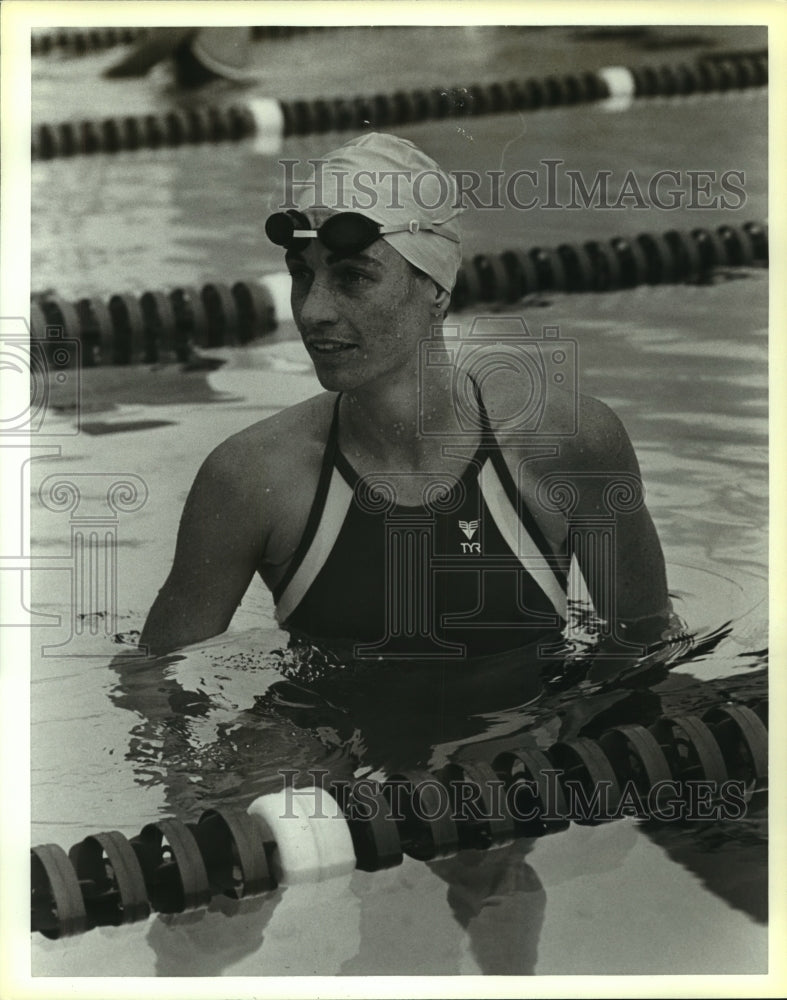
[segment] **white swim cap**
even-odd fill
[[[384,234],[382,238],[410,263],[427,274],[444,289],[451,292],[462,259],[461,240],[458,217],[463,211],[454,178],[410,141],[389,134],[366,133],[349,141],[320,159],[310,161],[323,176],[320,186],[306,185],[296,205],[302,211],[318,207],[359,213],[383,225],[411,227],[417,230]]]

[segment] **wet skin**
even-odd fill
[[[188,498],[179,531],[173,568],[149,615],[140,641],[160,653],[214,636],[225,630],[256,572],[271,589],[283,578],[305,528],[320,472],[337,392],[342,392],[338,444],[359,475],[389,471],[405,482],[397,501],[406,505],[419,504],[424,484],[417,475],[457,472],[457,457],[444,454],[442,437],[419,434],[419,414],[425,406],[442,427],[457,419],[450,366],[427,399],[422,398],[419,371],[421,341],[439,339],[449,295],[381,240],[352,257],[338,259],[315,238],[301,252],[286,255],[292,279],[291,301],[295,320],[325,392],[261,421],[223,442],[203,463]],[[599,401],[564,390],[552,392],[547,399],[536,441],[525,445],[505,431],[504,419],[521,405],[523,382],[514,372],[483,397],[504,458],[524,500],[553,550],[559,553],[568,533],[568,516],[597,515],[604,510],[604,476],[640,476],[631,441],[617,417]],[[661,619],[669,609],[663,555],[645,505],[616,517],[615,594],[618,620]],[[547,473],[561,473],[571,484],[577,499],[572,511],[548,510],[537,499],[537,484]],[[471,456],[481,436],[477,430],[462,443]],[[588,580],[592,595],[607,582]],[[324,215],[311,212],[312,225],[319,225]]]
[[[381,239],[352,257],[338,258],[323,246],[319,240],[313,240],[304,251],[286,254],[286,262],[292,281],[291,301],[294,318],[322,386],[329,391],[381,390],[400,378],[412,379],[416,371],[419,341],[426,337],[435,318],[436,299],[443,299],[431,279],[415,271],[401,256]]]

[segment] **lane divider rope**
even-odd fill
[[[64,339],[79,346],[68,353],[68,367],[94,367],[99,365],[158,364],[169,362],[189,363],[194,357],[194,349],[244,345],[275,330],[277,325],[273,296],[264,282],[238,281],[230,286],[220,282],[206,283],[199,292],[194,286],[178,286],[169,292],[145,291],[141,296],[129,293],[112,294],[109,298],[86,297],[73,302],[53,293],[32,296],[30,318],[31,344],[42,353],[41,363],[50,370],[64,367],[54,357],[61,356]]]
[[[76,30],[62,30],[55,32],[42,32],[31,35],[31,55],[36,56],[45,55],[60,51],[69,56],[79,56],[117,46],[132,44],[145,38],[149,32],[147,28],[111,27]],[[269,25],[265,26],[252,26],[251,31],[251,39],[259,41],[286,38],[308,32],[335,30],[336,26],[314,26]]]
[[[608,67],[597,71],[447,88],[422,89],[346,99],[258,100],[223,107],[211,106],[154,114],[118,116],[95,121],[70,121],[32,126],[31,155],[35,161],[61,157],[241,140],[257,136],[261,151],[275,150],[284,138],[347,130],[386,129],[405,124],[449,118],[527,111],[605,101],[608,108],[624,108],[634,97],[673,97],[726,92],[768,85],[768,54],[756,50],[751,54],[730,54],[726,59],[699,59],[696,63],[654,67]],[[271,111],[270,104],[278,105],[278,114]]]
[[[138,296],[129,292],[69,301],[55,293],[36,294],[31,298],[30,317],[31,340],[43,354],[41,365],[51,368],[64,338],[80,345],[69,357],[70,366],[91,367],[110,364],[189,362],[196,348],[208,348],[246,344],[275,330],[278,323],[292,319],[288,301],[289,276],[284,272],[249,281],[206,283],[200,291],[190,286],[178,286],[167,293],[151,289]],[[600,240],[475,255],[460,268],[450,307],[457,312],[479,305],[513,305],[537,292],[594,293],[631,289],[639,286],[707,281],[717,268],[768,266],[768,230],[765,224],[749,222],[736,226],[724,224],[716,229],[696,228],[690,232],[677,230]]]
[[[68,30],[64,29],[54,32],[40,32],[31,34],[31,52],[32,56],[45,55],[59,51],[72,56],[81,55],[120,45],[128,45],[140,40],[147,35],[147,30],[143,28],[119,27],[97,27],[83,30]]]
[[[151,912],[176,913],[205,908],[217,894],[237,899],[265,894],[280,885],[320,882],[360,870],[374,872],[401,864],[404,856],[426,861],[451,856],[464,849],[497,850],[522,837],[546,836],[567,828],[571,822],[595,826],[630,814],[648,822],[730,821],[767,810],[768,762],[767,702],[743,705],[729,702],[711,707],[701,716],[663,716],[650,725],[621,725],[602,732],[597,739],[581,735],[540,750],[535,744],[496,751],[491,760],[448,764],[438,771],[405,770],[380,783],[366,779],[282,790],[257,797],[246,810],[208,809],[194,823],[172,818],[149,823],[130,840],[117,830],[87,836],[67,852],[54,843],[31,848],[31,929],[51,939],[69,937],[97,927],[145,921]]]

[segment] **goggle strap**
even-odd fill
[[[384,235],[403,232],[408,232],[411,234],[415,234],[419,232],[430,232],[448,239],[459,244],[460,240],[458,236],[446,232],[442,232],[437,229],[438,223],[422,226],[417,220],[413,220],[406,226],[380,226],[380,234]]]
[[[460,242],[459,237],[453,234],[438,231],[437,227],[439,223],[423,225],[417,220],[412,220],[406,225],[386,225],[380,224],[361,216],[374,226],[380,236],[391,234],[408,232],[413,235],[422,232],[431,232],[444,237],[456,243]],[[295,224],[300,223],[300,219],[293,218],[295,212],[289,211],[285,214],[290,218],[293,229],[287,240],[304,239],[314,239],[319,238],[321,229],[328,223],[330,219],[317,229],[294,228]]]

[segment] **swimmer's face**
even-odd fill
[[[292,278],[291,301],[294,318],[322,386],[331,391],[353,390],[382,379],[388,382],[399,374],[413,378],[417,373],[420,341],[428,337],[435,320],[434,309],[438,288],[430,278],[417,272],[384,240],[379,239],[358,254],[338,259],[317,239],[312,239],[304,250],[296,253],[288,252],[285,259]],[[313,226],[318,225],[332,213],[326,210],[312,210],[307,213]]]

